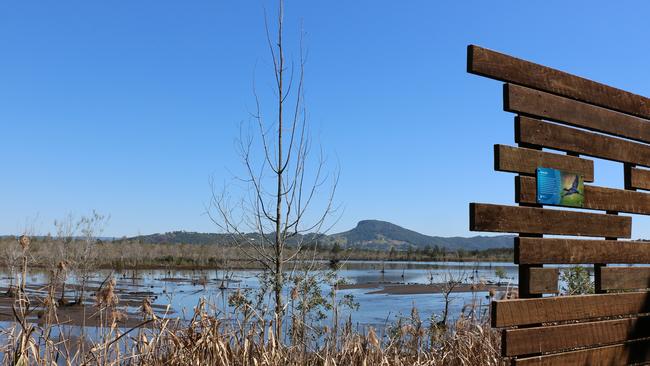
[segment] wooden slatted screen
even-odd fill
[[[515,113],[514,139],[518,146],[494,145],[494,170],[515,173],[515,206],[478,203],[470,203],[470,229],[475,231],[519,233],[515,240],[515,263],[519,265],[519,299],[494,300],[491,305],[491,326],[502,329],[502,355],[517,365],[613,365],[650,362],[650,266],[637,266],[650,263],[650,243],[628,239],[632,237],[632,218],[618,213],[650,215],[650,193],[636,190],[650,190],[650,99],[567,73],[473,45],[468,47],[468,72],[504,82],[504,110]],[[536,169],[542,167],[582,174],[585,182],[596,182],[592,157],[621,163],[624,189],[585,184],[583,208],[579,209],[547,208],[537,202]],[[593,265],[596,295],[558,295],[558,265]],[[570,238],[548,238],[544,235],[562,235]]]

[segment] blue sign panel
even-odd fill
[[[576,207],[583,207],[584,203],[584,177],[578,174],[561,171],[556,169],[539,167],[536,171],[537,181],[537,203],[541,204],[552,205]]]

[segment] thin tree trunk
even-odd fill
[[[334,354],[337,350],[338,344],[337,345],[338,327],[338,312],[337,295],[336,284],[334,284],[332,291],[332,299],[333,317],[332,340],[331,344],[333,349]]]
[[[282,204],[283,162],[283,151],[282,147],[283,139],[283,79],[284,59],[282,47],[282,36],[283,2],[280,0],[279,19],[278,44],[279,54],[279,63],[277,71],[278,75],[278,149],[277,182],[276,213],[275,252],[275,305],[276,327],[276,339],[279,344],[282,332],[282,301],[283,275],[282,271],[283,257],[283,238],[281,233],[282,227]]]
[[[65,300],[65,289],[67,277],[64,273],[63,278],[61,292],[60,303],[63,303]]]
[[[86,274],[82,275],[82,279],[80,293],[76,302],[76,305],[83,305],[84,295],[85,297],[86,278]]]
[[[27,262],[27,255],[26,252],[23,256],[22,261],[22,270],[21,287],[20,289],[23,294],[25,293],[26,282]]]

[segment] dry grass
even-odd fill
[[[498,365],[502,362],[498,356],[499,338],[484,319],[463,313],[450,327],[435,324],[425,325],[414,308],[410,317],[390,326],[378,333],[374,328],[367,328],[365,332],[355,332],[349,319],[338,331],[335,327],[323,327],[318,337],[287,340],[277,343],[273,323],[263,317],[251,316],[254,312],[241,308],[232,316],[218,316],[214,305],[201,301],[194,310],[193,317],[185,321],[165,316],[155,316],[147,299],[142,303],[142,323],[130,329],[122,329],[117,326],[120,312],[117,308],[118,300],[112,289],[112,281],[108,281],[106,287],[97,292],[96,306],[102,320],[92,335],[72,336],[71,331],[57,322],[55,305],[43,325],[28,324],[21,316],[25,311],[24,300],[18,294],[14,308],[16,321],[0,333],[2,365],[187,365],[324,365]],[[299,332],[311,332],[311,327],[305,327]],[[302,324],[294,322],[292,328]]]
[[[276,345],[271,322],[257,321],[245,328],[209,314],[203,302],[196,308],[193,318],[187,322],[164,318],[153,318],[144,314],[142,327],[124,331],[117,328],[107,308],[106,322],[92,341],[48,335],[48,327],[22,326],[19,322],[5,330],[3,336],[3,365],[23,364],[28,365],[78,364],[97,365],[264,365],[272,366],[294,365],[499,365],[501,361],[498,355],[499,339],[487,323],[463,316],[448,329],[426,328],[411,321],[401,324],[381,337],[371,327],[363,334],[351,331],[349,325],[334,338],[332,334],[325,333],[319,347],[312,348],[297,344]]]
[[[230,365],[234,366],[371,365],[413,366],[418,365],[500,365],[499,348],[500,339],[490,327],[480,307],[467,307],[452,324],[437,323],[434,319],[422,321],[415,306],[409,317],[378,331],[372,328],[361,330],[354,329],[350,318],[339,324],[338,309],[340,302],[333,291],[330,306],[323,307],[325,299],[312,291],[317,283],[307,276],[292,289],[289,308],[283,321],[287,329],[278,340],[273,317],[267,312],[269,304],[256,303],[239,291],[230,296],[231,310],[219,309],[218,305],[199,301],[190,318],[184,320],[169,316],[168,312],[155,314],[148,299],[143,300],[140,310],[141,322],[128,330],[118,326],[125,316],[120,306],[113,279],[107,279],[95,293],[93,313],[99,320],[99,327],[72,327],[61,324],[57,315],[62,304],[56,300],[57,275],[48,286],[44,300],[31,299],[25,284],[30,243],[21,239],[20,278],[16,291],[6,296],[13,296],[13,322],[0,329],[1,364],[22,366],[33,365],[51,366],[56,365]],[[329,326],[324,326],[325,318],[320,312],[317,321],[311,321],[308,312],[326,308],[332,314]],[[44,309],[37,325],[26,320],[36,306]]]

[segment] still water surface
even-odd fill
[[[349,284],[374,284],[363,288],[342,289],[338,291],[338,299],[349,293],[359,305],[357,310],[346,310],[339,316],[344,320],[350,315],[354,325],[361,326],[373,325],[379,327],[395,321],[400,317],[409,317],[413,306],[417,308],[422,319],[428,319],[433,315],[442,313],[445,302],[442,294],[416,294],[400,295],[380,293],[372,293],[384,287],[379,283],[410,284],[444,283],[449,279],[460,280],[464,283],[486,283],[497,282],[517,286],[517,268],[513,263],[495,262],[400,262],[354,261],[345,263],[338,273],[339,278],[343,278]],[[234,291],[249,289],[255,292],[260,286],[257,270],[231,270],[226,272],[219,270],[149,270],[133,271],[130,270],[113,274],[118,282],[118,294],[125,293],[147,292],[157,305],[169,305],[173,316],[188,317],[201,298],[206,298],[209,303],[215,304],[218,311],[228,310],[227,299]],[[487,298],[488,292],[477,292],[453,293],[450,314],[453,318],[467,305],[474,303],[486,306],[490,302]],[[29,276],[30,283],[47,283],[47,276],[42,273],[34,273]],[[101,281],[110,275],[111,271],[97,271],[93,277],[93,281]],[[497,268],[503,269],[506,277],[499,279],[495,272]],[[329,293],[329,288],[324,285],[323,294]],[[137,311],[132,303],[130,311]],[[6,287],[8,283],[1,283],[0,286]]]

